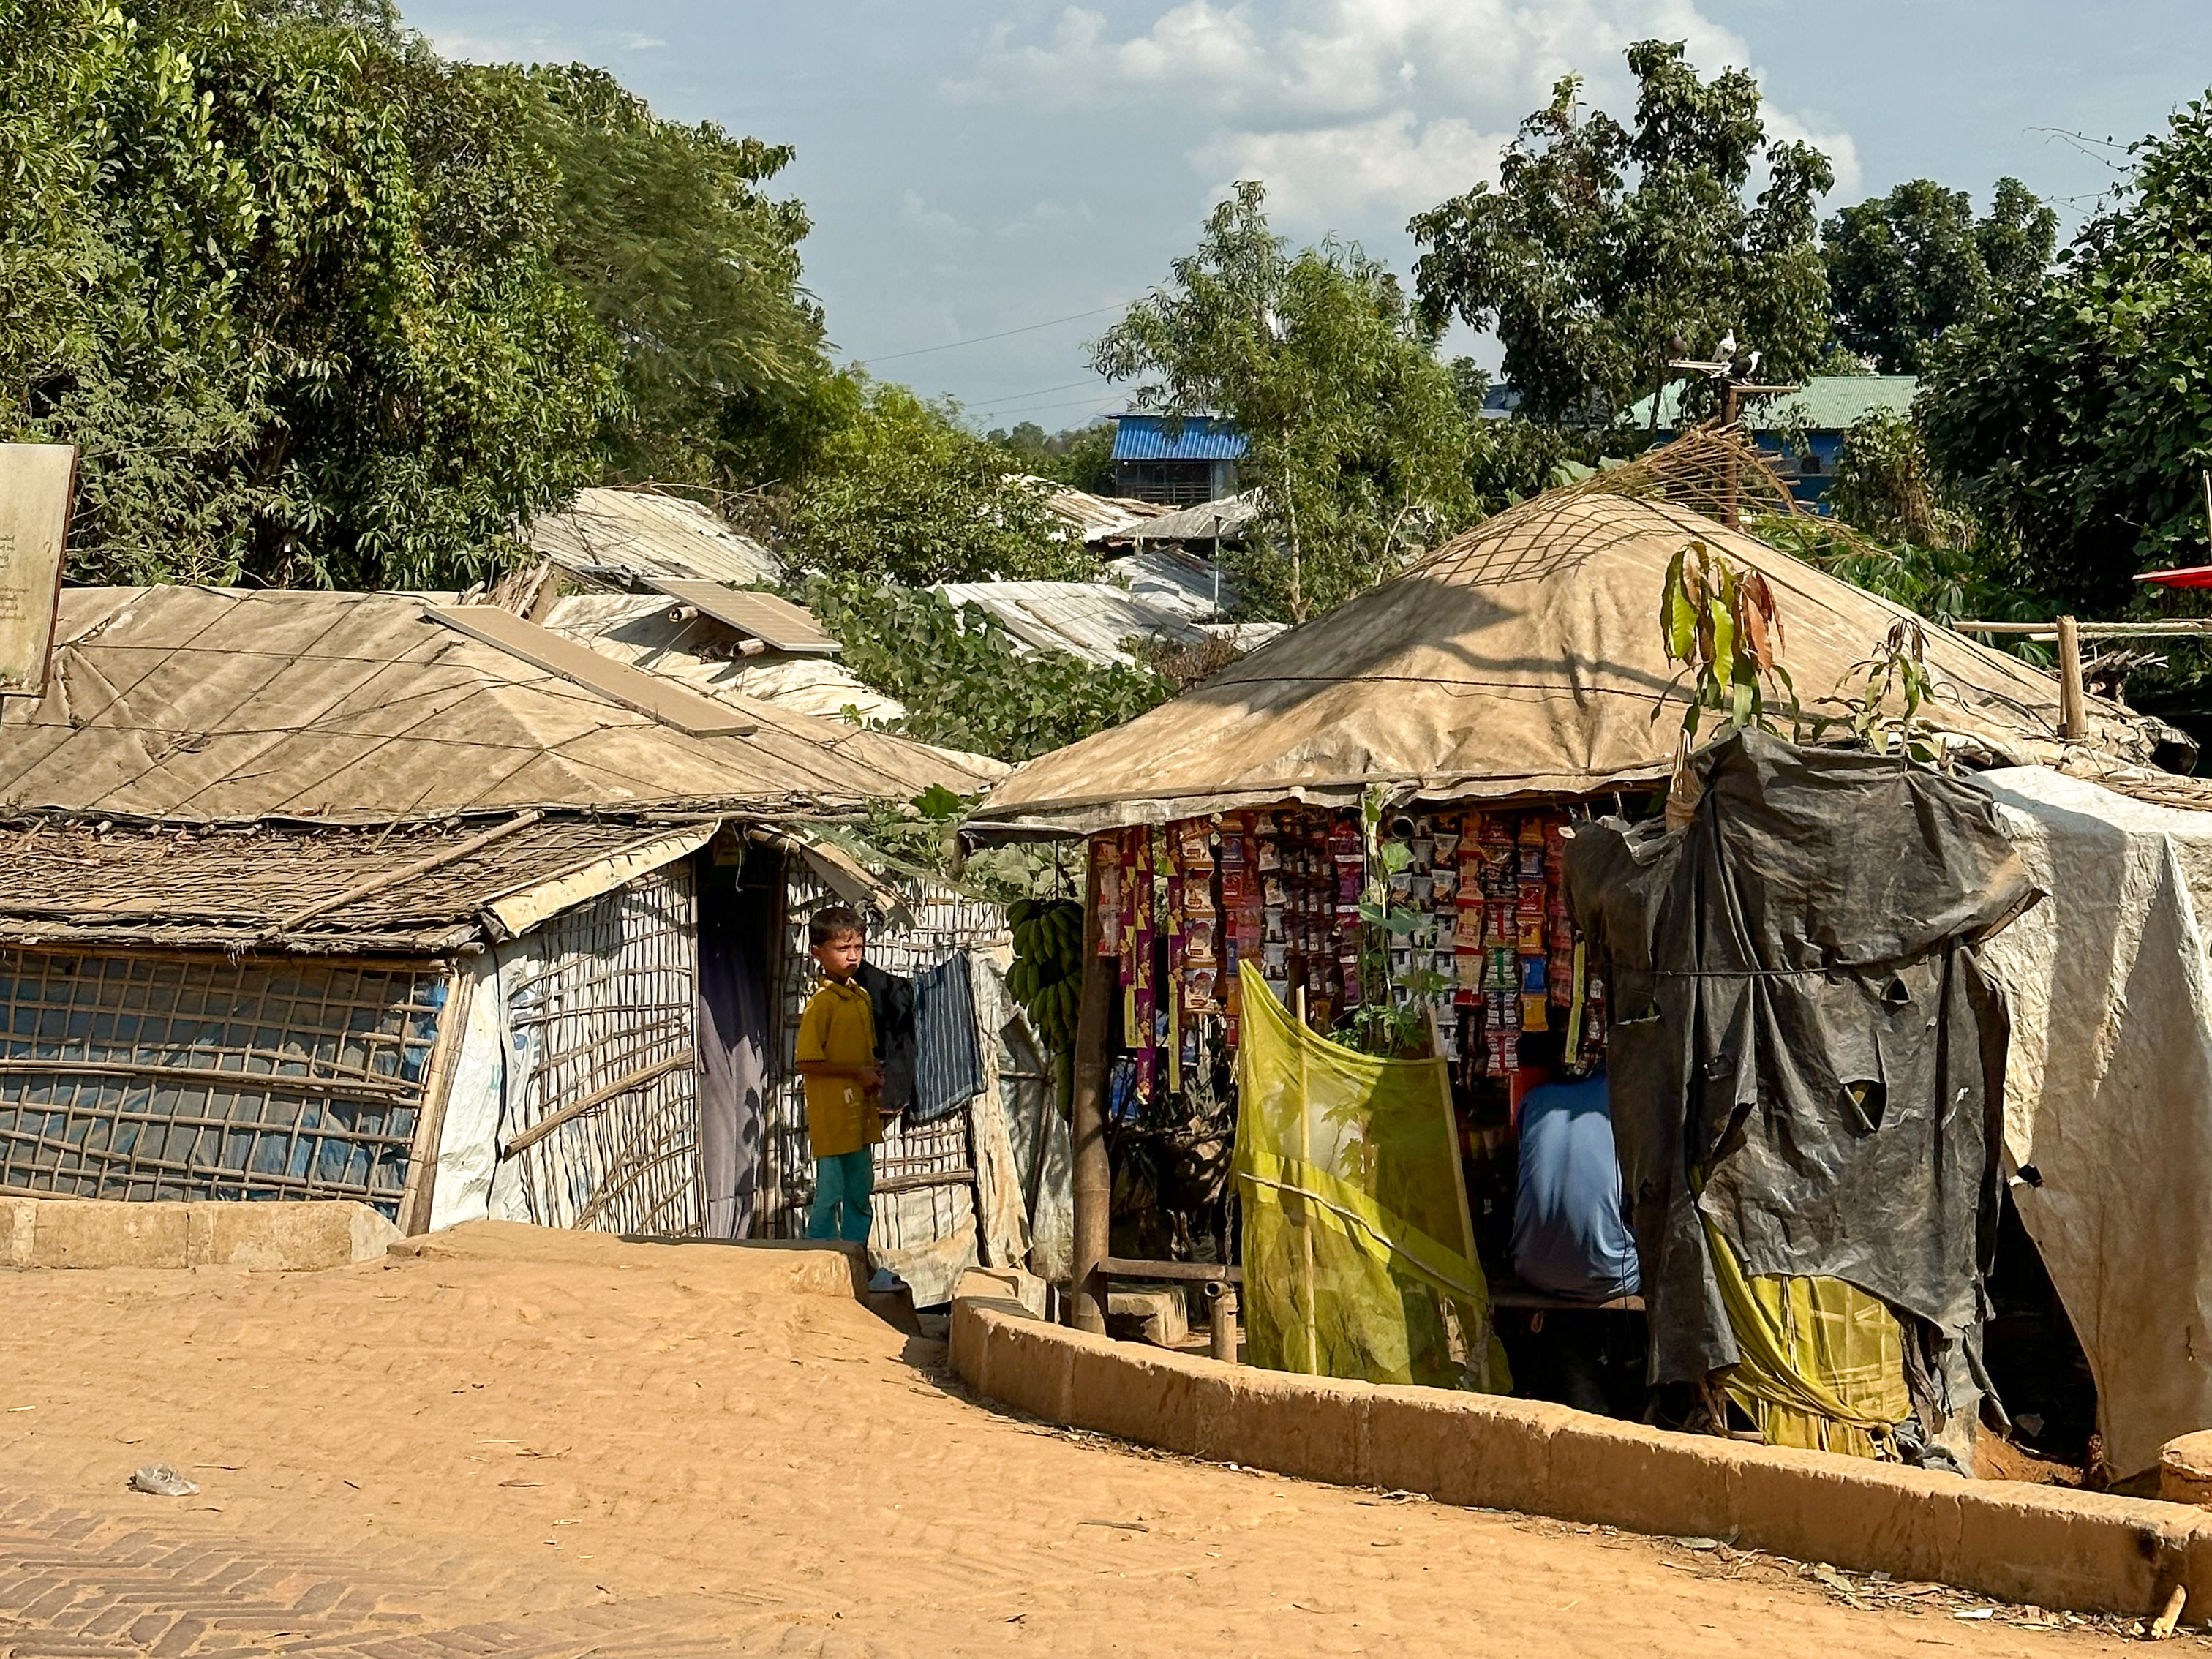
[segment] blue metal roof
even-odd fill
[[[1114,461],[1207,461],[1239,459],[1244,455],[1248,441],[1231,421],[1221,417],[1195,416],[1184,418],[1174,441],[1166,435],[1167,417],[1156,415],[1124,415],[1117,420],[1111,458]]]

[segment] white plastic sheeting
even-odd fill
[[[2212,1425],[2212,1232],[2205,1206],[2212,1170],[2212,972],[2208,972],[2206,919],[2212,916],[2212,815],[2148,805],[2045,769],[2020,768],[1981,775],[2035,881],[2051,896],[1980,948],[1980,961],[2007,994],[2014,1028],[2006,1082],[2005,1147],[2014,1198],[2084,1349],[2099,1390],[2100,1425],[2110,1467],[2124,1476],[2151,1467],[2167,1438]]]

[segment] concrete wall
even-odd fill
[[[221,1265],[260,1270],[315,1270],[382,1256],[389,1243],[400,1237],[398,1229],[368,1206],[351,1201],[264,1202],[152,1202],[0,1197],[0,1268],[173,1268]]]
[[[1658,1431],[1547,1404],[1430,1389],[1295,1376],[1112,1341],[1038,1321],[987,1275],[971,1274],[954,1307],[951,1343],[953,1368],[980,1395],[1049,1422],[1109,1434],[1179,1453],[1334,1483],[1417,1492],[1451,1504],[1510,1510],[1661,1534],[1713,1536],[1786,1557],[1906,1579],[1943,1581],[1993,1596],[2053,1608],[2154,1615],[2176,1584],[2187,1588],[2191,1622],[2212,1612],[2212,1514],[2184,1505],[1948,1476],[1844,1457]]]

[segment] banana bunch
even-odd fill
[[[1014,960],[1008,975],[1008,987],[1027,1012],[1034,1027],[1050,1051],[1063,1054],[1073,1048],[1080,995],[1084,919],[1083,906],[1072,901],[1026,899],[1016,900],[1007,912],[1013,934]]]

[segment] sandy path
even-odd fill
[[[617,1651],[551,1634],[560,1614],[609,1632],[659,1632],[644,1652],[1304,1654],[1724,1656],[1788,1651],[1917,1655],[1929,1643],[1981,1654],[2076,1654],[2118,1644],[2088,1631],[2048,1632],[1840,1604],[1816,1584],[1644,1540],[1157,1458],[1029,1425],[951,1394],[940,1346],[907,1340],[850,1301],[770,1289],[752,1252],[607,1246],[563,1261],[421,1258],[320,1274],[0,1272],[0,1656],[58,1652],[31,1638],[64,1601],[42,1539],[70,1532],[72,1550],[176,1556],[183,1539],[234,1553],[237,1583],[290,1595],[274,1562],[288,1550],[365,1588],[283,1633],[181,1639],[111,1613],[112,1652],[319,1650],[400,1653],[399,1646],[345,1647],[334,1620],[373,1606],[416,1632],[407,1654],[484,1650],[439,1644],[438,1632],[468,1622],[538,1632],[528,1652]],[[159,1457],[204,1485],[199,1498],[157,1501],[121,1490],[130,1468]]]

